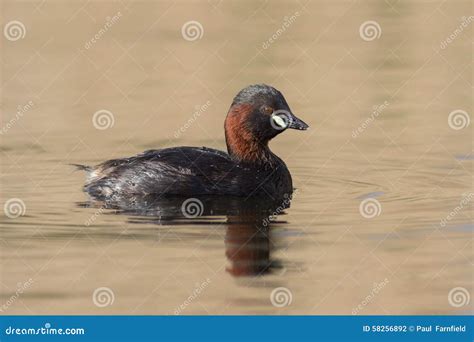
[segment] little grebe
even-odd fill
[[[275,199],[291,195],[293,191],[291,175],[284,162],[269,150],[268,141],[288,128],[306,130],[309,126],[293,114],[282,94],[271,86],[260,84],[249,86],[240,91],[234,99],[228,112],[224,126],[228,154],[219,150],[203,147],[177,147],[146,151],[133,157],[110,160],[93,167],[75,165],[88,172],[88,179],[83,189],[97,200],[111,201],[150,195],[165,196],[182,196],[219,195],[243,197],[264,196]]]

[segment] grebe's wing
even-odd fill
[[[192,147],[177,147],[158,150],[150,150],[129,158],[117,159],[107,161],[94,167],[84,188],[91,196],[106,199],[112,197],[128,197],[153,194],[187,196],[213,194],[242,196],[251,191],[243,186],[242,180],[250,175],[248,170],[236,162],[226,153],[215,149]]]

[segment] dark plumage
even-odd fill
[[[135,198],[139,196],[181,196],[186,197],[204,195],[220,195],[244,197],[257,196],[264,196],[276,199],[293,192],[291,176],[284,162],[269,150],[268,141],[288,128],[305,130],[308,126],[293,115],[282,94],[274,88],[266,85],[253,85],[244,89],[237,94],[229,110],[225,123],[226,140],[228,153],[204,147],[177,147],[158,150],[150,150],[129,158],[110,160],[93,167],[75,165],[88,172],[88,179],[83,189],[95,199],[111,201]]]

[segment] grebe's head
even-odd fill
[[[259,150],[267,147],[268,141],[277,135],[288,129],[306,130],[309,126],[293,114],[281,92],[270,86],[263,84],[258,84],[249,86],[241,90],[235,97],[229,110],[225,123],[225,128],[226,140],[229,154],[232,154],[241,159],[247,159],[258,158]]]

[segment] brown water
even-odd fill
[[[71,1],[5,1],[1,3],[2,28],[13,19],[23,23],[26,33],[22,39],[1,37],[1,100],[2,124],[1,147],[1,204],[16,198],[25,215],[14,218],[12,201],[1,217],[0,306],[5,314],[357,314],[472,314],[472,302],[466,301],[473,289],[472,159],[472,126],[461,121],[472,117],[472,19],[471,1],[235,1],[231,2]],[[221,211],[194,219],[167,220],[154,213],[119,212],[89,206],[81,188],[85,178],[67,163],[93,164],[108,159],[136,154],[146,149],[180,145],[205,146],[224,149],[223,120],[234,94],[246,85],[265,82],[281,89],[293,111],[312,127],[308,132],[286,131],[272,142],[271,148],[287,163],[298,190],[289,209],[270,223],[269,229],[258,229],[242,215],[224,211],[231,202],[221,202]],[[181,28],[185,22],[197,20],[204,30],[201,38],[191,42],[183,38]],[[380,37],[362,39],[358,28],[369,19],[378,22]],[[110,111],[115,123],[106,129],[98,122],[93,123],[93,114],[100,110]],[[272,305],[271,294],[278,287],[286,288],[287,306]],[[358,207],[370,198],[379,216],[365,218]],[[94,290],[107,286],[104,297],[93,298]],[[465,20],[469,23],[460,32],[454,33]],[[450,113],[454,116],[462,120],[447,122]],[[167,205],[178,210],[181,202]],[[443,43],[453,33],[453,41]]]

